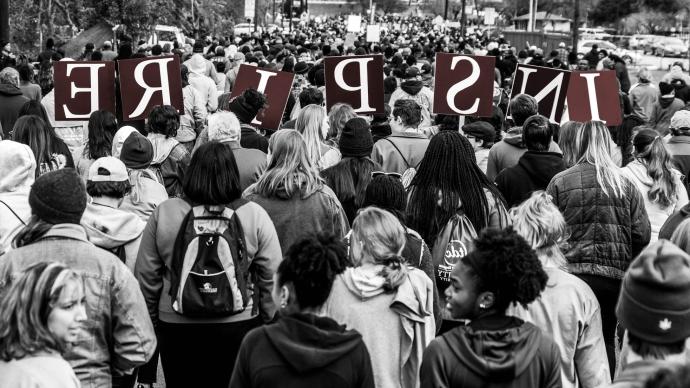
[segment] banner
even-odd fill
[[[437,53],[435,63],[434,97],[433,114],[464,115],[483,117],[491,117],[493,110],[493,86],[495,75],[495,56],[474,56],[443,53]]]
[[[359,114],[384,113],[383,60],[383,55],[362,55],[355,56],[326,57],[324,61],[327,110],[330,110],[332,106],[338,103],[347,103]]]
[[[347,32],[361,33],[361,21],[362,19],[361,15],[350,15],[348,16],[347,27]]]
[[[120,80],[120,92],[122,96],[123,121],[132,121],[146,118],[152,109],[158,105],[171,105],[177,109],[178,113],[183,114],[184,110],[180,71],[180,63],[177,55],[123,60],[118,61]]]
[[[89,119],[92,112],[99,110],[105,110],[115,114],[116,110],[115,71],[115,63],[111,61],[107,62],[90,62],[60,61],[53,64],[55,90],[54,94],[55,102],[55,121],[84,121]]]
[[[380,42],[380,26],[378,25],[368,25],[367,28],[366,41],[376,43]]]
[[[553,123],[559,123],[563,112],[567,94],[570,75],[569,71],[555,69],[522,64],[518,64],[514,75],[510,99],[512,100],[517,94],[526,94],[534,97],[537,101],[539,114],[545,116]],[[510,116],[510,110],[506,113]]]
[[[252,121],[252,125],[263,128],[278,130],[280,127],[284,111],[291,91],[294,75],[293,73],[269,70],[250,65],[242,64],[239,69],[234,87],[233,86],[231,97],[235,97],[240,95],[246,90],[251,88],[265,94],[267,98],[267,105],[264,109],[260,111],[256,118]]]
[[[604,71],[581,71],[571,72],[567,95],[567,109],[563,116],[562,120],[569,120],[581,122],[586,122],[592,120],[603,122],[607,125],[614,126],[622,124],[622,114],[616,72],[612,70]]]

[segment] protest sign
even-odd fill
[[[122,98],[123,121],[132,121],[146,118],[152,109],[158,105],[172,105],[179,113],[183,113],[184,109],[181,83],[179,58],[176,55],[124,60],[118,61],[120,80],[120,91]]]
[[[250,65],[242,64],[239,69],[235,84],[232,90],[231,98],[241,95],[244,91],[251,88],[265,94],[267,98],[267,105],[254,119],[251,124],[263,128],[278,130],[280,127],[284,111],[291,91],[294,75],[293,73],[269,70]]]
[[[378,25],[368,25],[367,28],[366,41],[369,42],[374,42],[376,43],[380,42],[380,26]]]
[[[383,60],[383,55],[363,55],[359,56],[349,56],[327,57],[324,60],[327,110],[337,103],[346,103],[353,107],[355,112],[364,114],[375,113],[384,113]]]
[[[618,85],[615,71],[609,70],[604,71],[581,71],[571,73],[568,87],[567,100],[567,119],[582,122],[586,122],[591,120],[602,121],[608,125],[620,125],[622,122],[622,116],[621,107],[619,102]]]
[[[495,76],[494,70],[495,66],[495,56],[474,56],[443,53],[437,53],[435,64],[434,99],[433,114],[466,115],[484,117],[492,117],[493,107],[493,84]]]
[[[62,121],[86,121],[94,111],[105,110],[115,114],[116,110],[115,73],[115,62],[90,62],[61,61],[53,63],[54,78],[55,120]]]
[[[526,94],[532,96],[537,100],[539,113],[548,118],[551,122],[556,123],[560,122],[564,107],[568,90],[568,84],[570,77],[570,72],[568,71],[522,64],[518,64],[514,75],[510,99],[512,100],[517,94]],[[510,109],[507,114],[510,115]]]
[[[360,33],[361,31],[361,15],[350,15],[348,16],[347,27],[347,31],[349,32]]]

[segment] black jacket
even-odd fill
[[[508,208],[514,207],[528,198],[532,192],[539,190],[545,190],[552,178],[558,173],[567,169],[566,165],[561,154],[553,152],[543,152],[527,151],[519,160],[517,165],[505,169],[496,177],[495,182],[507,202]]]
[[[240,145],[245,148],[257,149],[265,153],[268,153],[268,139],[260,134],[251,126],[246,124],[241,124],[241,132]]]
[[[665,239],[670,240],[672,235],[678,226],[686,219],[690,217],[690,203],[671,215],[662,226],[659,232],[658,239]]]
[[[421,388],[462,387],[476,387],[493,388],[497,387],[528,388],[562,387],[560,356],[559,350],[553,339],[547,336],[537,327],[514,317],[506,316],[490,316],[473,321],[467,326],[460,326],[433,340],[425,351],[420,371]]]
[[[19,112],[25,103],[29,101],[28,97],[23,96],[21,89],[13,85],[5,84],[0,84],[0,123],[3,133],[1,137],[5,139],[10,139],[10,134],[18,117]]]
[[[373,374],[369,354],[360,334],[353,330],[347,330],[329,318],[305,314],[295,314],[279,318],[278,322],[252,330],[244,339],[239,351],[230,384],[230,388],[259,387],[273,388],[312,387],[334,388],[351,387],[374,388]]]

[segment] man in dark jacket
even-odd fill
[[[21,89],[19,87],[19,74],[14,68],[8,67],[0,71],[0,124],[3,131],[2,138],[6,139],[10,138],[10,134],[18,117],[19,112],[25,103],[29,101],[28,97],[23,96]]]
[[[591,69],[595,69],[599,61],[599,58],[598,45],[594,44],[593,46],[592,44],[592,49],[583,57],[588,61],[590,70]]]
[[[536,115],[528,118],[523,127],[522,138],[527,150],[519,160],[517,165],[505,169],[497,176],[495,182],[507,202],[509,208],[517,205],[529,197],[533,191],[546,189],[553,176],[567,168],[563,159],[562,154],[548,151],[552,138],[552,131],[547,118],[540,115]]]

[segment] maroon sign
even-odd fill
[[[346,103],[353,107],[355,112],[364,114],[379,113],[385,113],[384,104],[383,69],[383,55],[361,55],[354,56],[328,57],[324,59],[327,110],[337,103]]]
[[[567,96],[567,112],[569,120],[581,122],[586,122],[591,120],[602,121],[608,125],[620,125],[622,122],[622,112],[619,102],[618,83],[615,71],[609,70],[604,71],[592,71],[572,72],[570,78]]]
[[[495,65],[495,57],[489,56],[474,56],[443,53],[437,53],[435,65],[434,97],[433,114],[462,115],[485,117],[492,116],[493,106],[493,86],[495,75],[494,71]]]
[[[263,128],[278,130],[280,127],[284,111],[290,94],[294,76],[293,73],[263,69],[250,65],[242,64],[238,72],[235,84],[232,91],[231,98],[240,95],[246,90],[251,88],[265,94],[267,98],[267,106],[262,110],[252,122],[253,125]]]
[[[89,62],[61,61],[53,63],[54,79],[55,121],[83,121],[88,120],[92,112],[99,110],[105,110],[115,114],[116,109],[115,92],[115,62]]]
[[[526,94],[533,97],[537,100],[539,113],[555,123],[560,122],[561,116],[563,112],[567,94],[570,75],[569,71],[555,69],[522,64],[518,64],[514,75],[511,96],[511,101],[517,94]],[[510,109],[507,114],[510,115]]]
[[[183,113],[184,109],[180,71],[180,62],[177,56],[156,57],[124,60],[118,61],[120,89],[122,99],[123,121],[130,121],[139,120],[147,117],[151,110],[158,105],[171,105],[177,109],[179,113]]]

